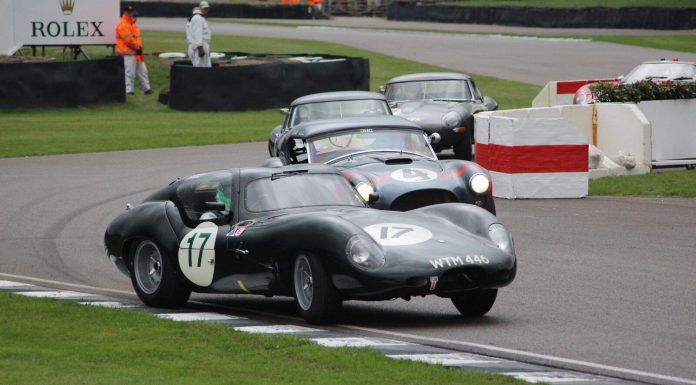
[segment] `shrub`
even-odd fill
[[[679,99],[687,99],[696,98],[696,83],[672,82],[655,83],[649,80],[645,80],[631,84],[617,85],[609,83],[597,83],[589,86],[593,96],[597,102],[630,102],[637,103],[641,101]]]

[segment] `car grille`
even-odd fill
[[[454,202],[458,201],[455,195],[448,191],[442,190],[433,189],[429,190],[422,190],[410,192],[401,196],[394,201],[389,209],[396,211],[406,211],[418,208],[436,204]]]

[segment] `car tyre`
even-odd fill
[[[139,298],[148,306],[166,308],[177,308],[183,306],[188,300],[191,294],[191,288],[180,280],[172,260],[163,251],[161,247],[151,240],[146,239],[138,242],[132,250],[130,274],[133,286]]]
[[[470,132],[468,131],[464,134],[464,138],[458,142],[454,144],[453,149],[455,158],[463,160],[471,161],[473,157],[472,142]]]
[[[339,316],[342,303],[339,294],[331,282],[330,278],[318,257],[310,254],[300,253],[295,259],[293,266],[293,285],[295,304],[300,315],[310,324],[324,324],[333,322]]]
[[[489,312],[493,305],[496,299],[498,290],[496,289],[488,289],[484,290],[480,290],[472,291],[460,294],[451,298],[452,303],[463,316],[474,317],[482,316]]]

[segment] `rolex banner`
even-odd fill
[[[12,4],[14,19],[14,30],[15,40],[18,44],[27,45],[105,45],[115,43],[115,31],[120,19],[119,0],[14,0]]]

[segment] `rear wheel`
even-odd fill
[[[190,296],[191,292],[190,288],[178,278],[175,266],[156,243],[150,240],[142,240],[136,245],[132,254],[130,274],[132,283],[139,298],[148,306],[170,308],[178,308],[185,304]]]
[[[293,267],[293,283],[295,303],[299,313],[308,323],[317,324],[329,323],[335,320],[339,315],[342,303],[339,295],[337,291],[333,286],[328,275],[317,257],[310,254],[301,253],[296,258]]]
[[[451,298],[451,301],[460,313],[465,316],[482,316],[489,312],[495,302],[497,295],[497,289],[488,289],[484,290],[479,290],[463,293]]]

